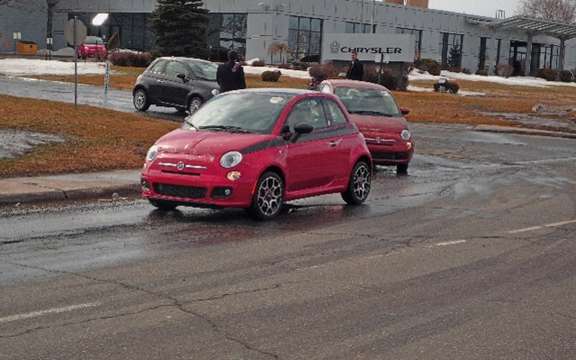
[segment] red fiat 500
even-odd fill
[[[217,96],[186,120],[183,127],[160,138],[148,152],[141,182],[144,196],[158,209],[169,210],[179,205],[201,207],[228,207],[247,208],[256,219],[267,220],[279,214],[285,201],[332,193],[341,193],[344,200],[351,205],[361,204],[367,199],[371,186],[371,156],[363,138],[355,125],[350,122],[340,101],[332,95],[300,90],[276,89],[235,91]]]
[[[360,81],[340,80],[326,80],[319,86],[322,92],[334,94],[340,98],[347,108],[353,121],[364,135],[373,158],[374,164],[388,166],[396,166],[398,175],[407,175],[409,164],[413,156],[415,143],[404,116],[410,112],[406,109],[400,109],[392,95],[387,88],[379,85]]]
[[[78,48],[78,55],[81,59],[94,58],[101,59],[105,59],[108,53],[106,46],[104,42],[100,37],[92,36],[88,36],[82,44]]]

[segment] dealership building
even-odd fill
[[[386,2],[366,0],[204,0],[204,5],[210,12],[209,43],[212,53],[223,53],[228,49],[237,49],[248,59],[259,58],[273,64],[285,61],[310,61],[327,60],[322,49],[330,46],[325,39],[333,34],[354,33],[380,33],[383,45],[390,34],[411,34],[414,57],[435,59],[447,65],[451,64],[474,71],[481,69],[492,71],[498,64],[509,63],[535,72],[539,68],[576,69],[576,41],[572,40],[576,35],[576,27],[519,17],[506,17],[501,12],[493,18],[429,9],[426,0],[390,0]],[[150,15],[157,4],[154,0],[62,0],[58,3],[54,17],[54,41],[56,49],[66,46],[64,38],[64,25],[68,19],[77,16],[89,25],[89,34],[107,37],[117,34],[121,47],[139,50],[150,50],[154,45],[154,35],[150,28]],[[91,26],[91,19],[98,13],[110,13],[108,20],[101,26]]]

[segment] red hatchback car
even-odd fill
[[[335,94],[345,105],[353,120],[365,137],[375,165],[396,166],[398,175],[407,175],[409,164],[413,156],[415,144],[404,116],[408,114],[408,110],[399,108],[394,98],[388,89],[379,85],[366,82],[346,80],[328,80],[321,83],[319,88],[321,92]]]
[[[341,193],[344,200],[351,205],[362,204],[367,198],[371,188],[371,157],[363,137],[349,119],[342,103],[332,95],[300,90],[278,89],[260,89],[230,92],[215,97],[185,121],[183,127],[160,138],[148,152],[141,180],[143,195],[154,206],[163,210],[169,210],[181,205],[187,206],[224,208],[231,207],[248,209],[255,218],[265,221],[279,214],[285,201],[332,193]]]
[[[94,36],[88,36],[82,44],[78,48],[78,57],[82,59],[92,58],[103,59],[107,58],[107,49],[105,44],[102,38]]]

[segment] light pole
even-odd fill
[[[372,27],[371,31],[372,33],[376,33],[375,24],[376,6],[376,0],[373,0],[372,9],[371,26]]]

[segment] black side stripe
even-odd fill
[[[331,138],[337,136],[344,136],[358,133],[357,129],[353,125],[349,124],[350,125],[324,131],[320,130],[320,131],[302,135],[297,141],[298,143],[321,140]],[[290,142],[280,137],[278,138],[261,142],[247,147],[239,151],[244,155],[245,155],[288,144]]]

